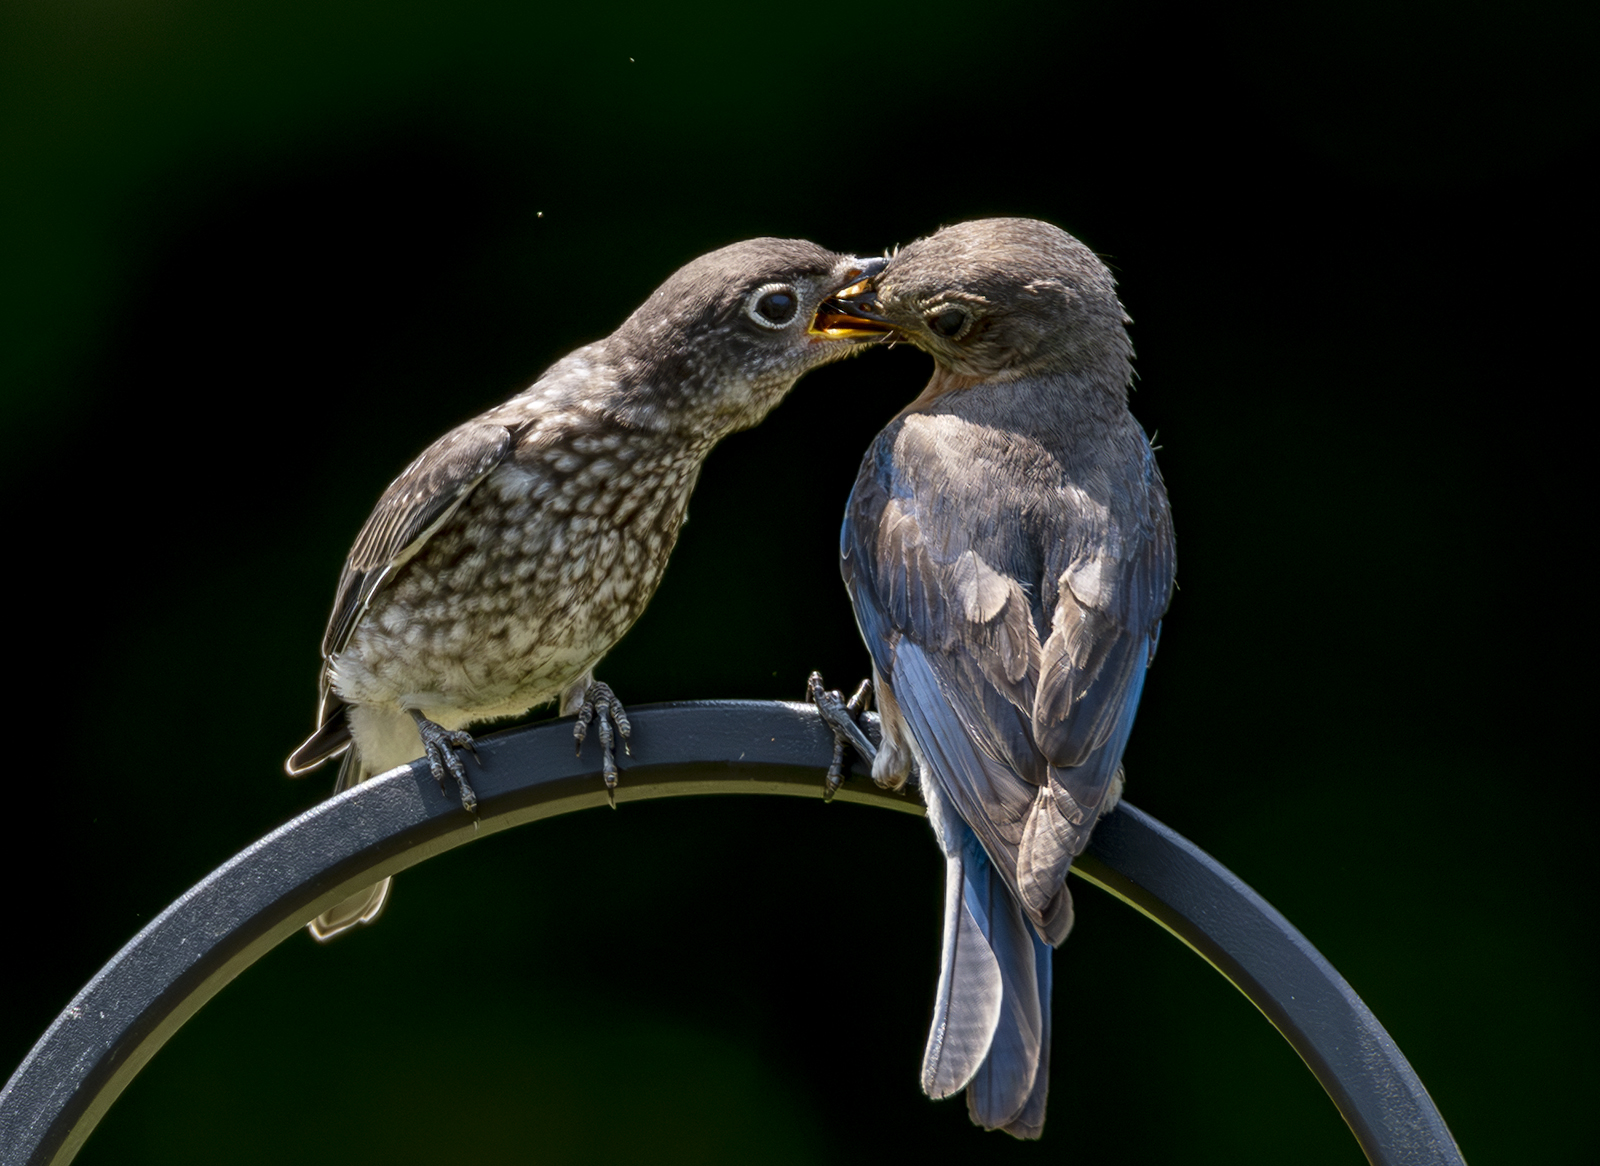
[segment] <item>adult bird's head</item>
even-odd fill
[[[1051,224],[1032,219],[1000,218],[953,224],[900,250],[864,289],[852,289],[825,308],[888,324],[900,336],[932,354],[948,378],[970,383],[1004,381],[1062,371],[1108,379],[1120,388],[1130,376],[1132,349],[1124,326],[1130,321],[1116,295],[1113,277],[1097,256],[1079,241]]]
[[[856,287],[885,267],[886,259],[843,256],[804,240],[760,238],[731,245],[696,259],[672,275],[607,341],[608,357],[631,392],[629,407],[642,424],[653,420],[692,428],[708,439],[757,424],[806,371],[843,356],[888,333],[887,326],[836,314],[819,320],[818,309],[833,295]]]

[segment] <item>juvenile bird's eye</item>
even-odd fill
[[[927,317],[927,324],[932,331],[946,339],[955,339],[965,332],[970,320],[968,313],[960,307],[946,307]]]
[[[747,313],[757,324],[770,329],[782,328],[793,322],[798,312],[799,299],[793,288],[783,284],[771,284],[759,288],[751,294],[747,306]]]

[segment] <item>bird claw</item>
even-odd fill
[[[601,751],[602,770],[610,806],[616,808],[616,790],[619,774],[614,754],[614,743],[619,735],[625,755],[631,757],[630,735],[631,725],[625,709],[608,685],[594,681],[586,689],[574,729],[575,755],[581,755],[589,725],[598,718],[598,734]]]
[[[482,765],[473,738],[463,730],[448,730],[429,720],[416,710],[410,710],[419,732],[432,776],[447,799],[446,771],[453,778],[457,786],[463,808],[470,812],[476,812],[478,798],[467,779],[464,765],[456,750],[465,749],[471,751],[478,764]]]
[[[835,742],[831,762],[826,775],[823,796],[829,802],[843,782],[844,750],[848,745],[870,764],[876,755],[876,749],[858,726],[856,718],[869,707],[871,698],[871,681],[864,680],[847,702],[839,690],[826,690],[821,673],[814,671],[807,680],[807,696],[816,706],[822,719],[834,734]]]

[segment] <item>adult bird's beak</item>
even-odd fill
[[[831,295],[819,306],[808,330],[809,334],[824,339],[882,338],[893,332],[892,326],[876,313],[877,295],[873,281],[887,263],[887,259],[872,259],[847,273],[848,284]]]

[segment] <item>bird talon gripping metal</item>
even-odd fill
[[[870,707],[871,681],[864,679],[847,702],[841,690],[827,690],[820,672],[815,671],[808,676],[807,695],[834,736],[833,754],[826,774],[823,795],[825,802],[831,801],[843,781],[844,754],[846,747],[853,748],[870,766],[877,750],[860,730],[857,720]]]

